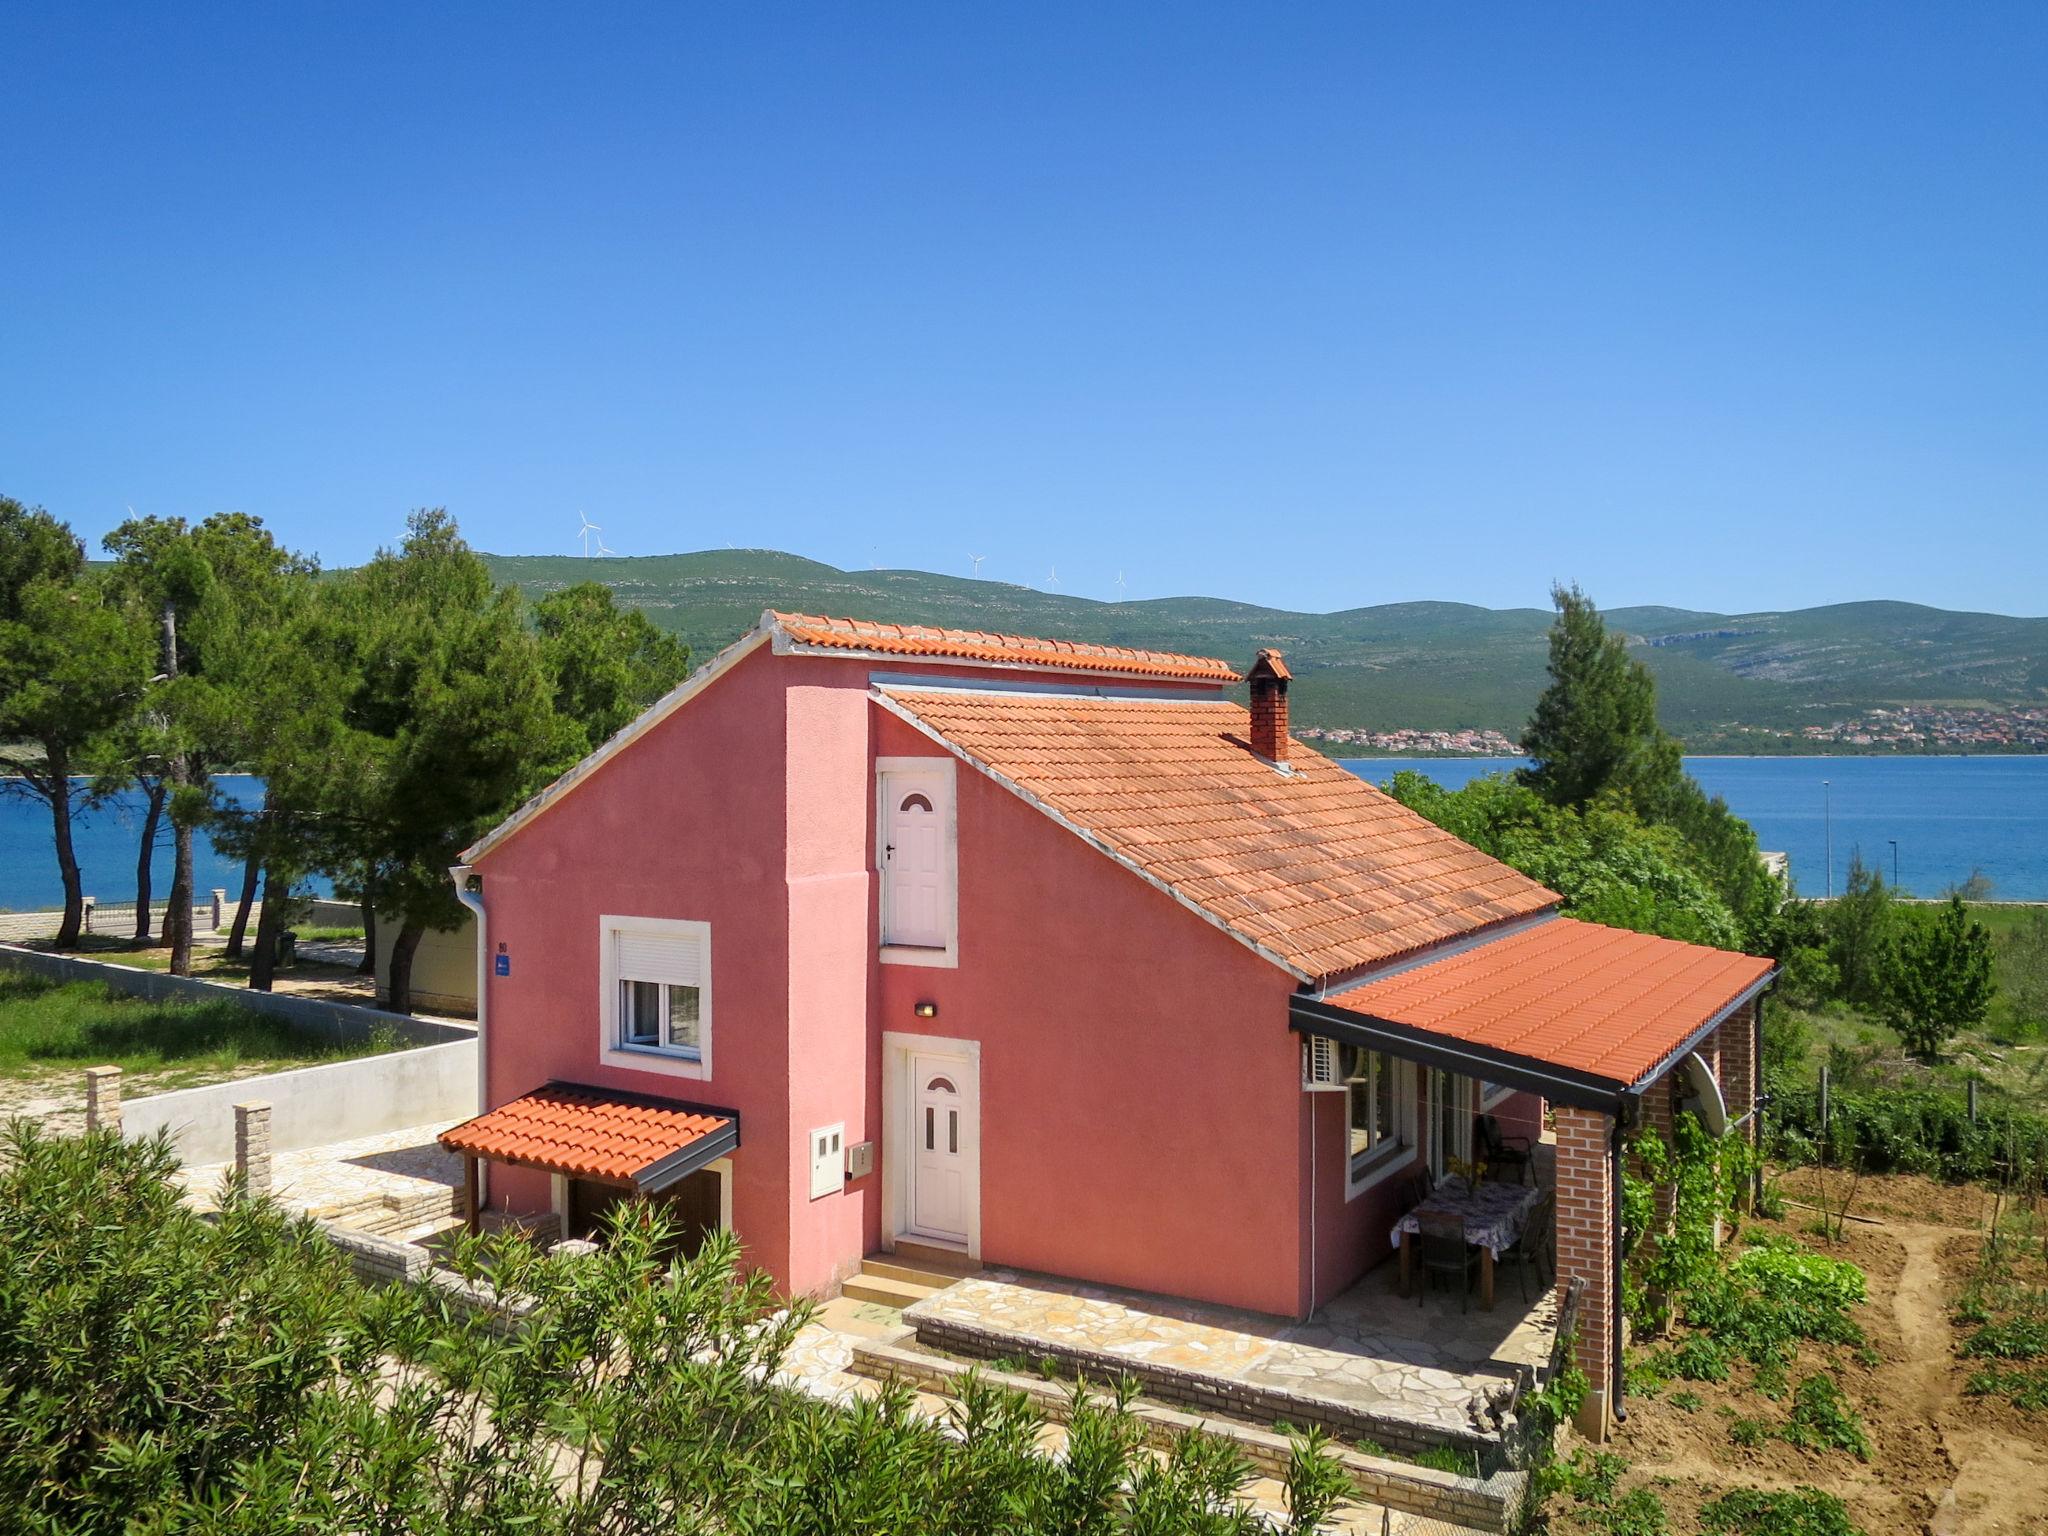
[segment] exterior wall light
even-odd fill
[[[915,1003],[913,1007],[913,1014],[920,1019],[928,1019],[935,1018],[939,1012],[935,1001],[923,1000]]]

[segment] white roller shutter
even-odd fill
[[[696,938],[622,930],[614,934],[616,973],[621,980],[657,982],[678,986],[702,987],[704,970],[703,944]]]

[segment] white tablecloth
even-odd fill
[[[1467,1244],[1487,1248],[1497,1259],[1520,1235],[1530,1210],[1540,1196],[1540,1190],[1516,1184],[1483,1182],[1474,1190],[1454,1176],[1446,1179],[1433,1194],[1412,1209],[1397,1223],[1390,1235],[1392,1245],[1399,1248],[1403,1233],[1419,1233],[1421,1212],[1462,1215]]]

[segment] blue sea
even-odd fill
[[[1839,890],[1853,850],[1891,876],[1895,852],[1900,883],[1913,894],[1935,896],[1979,870],[1992,881],[1995,899],[2048,901],[2048,756],[1959,757],[1689,758],[1686,766],[1702,784],[1755,826],[1762,848],[1789,853],[1794,880],[1802,895],[1827,895],[1830,839],[1834,890]],[[14,794],[0,793],[0,911],[52,907],[62,901],[45,807]],[[84,814],[74,831],[87,892],[106,903],[131,901],[143,804],[130,794]],[[1345,767],[1382,785],[1403,767],[1416,769],[1455,789],[1478,774],[1513,770],[1520,759],[1345,759]],[[196,890],[239,890],[240,864],[215,852],[202,836],[196,839]],[[260,798],[260,782],[244,775],[218,779],[221,790],[243,804]],[[164,829],[155,855],[155,894],[160,901],[170,882],[168,828]]]
[[[1788,853],[1795,887],[1805,897],[1839,893],[1853,852],[1893,879],[1895,857],[1898,883],[1915,896],[1937,896],[1979,871],[1992,882],[1992,899],[2048,901],[2048,756],[1916,757],[1698,757],[1685,760],[1689,773],[1754,826],[1762,849]],[[1453,789],[1479,775],[1518,769],[1522,759],[1370,759],[1343,759],[1343,766],[1380,785],[1404,768],[1414,769]]]
[[[62,904],[63,891],[56,863],[49,810],[43,802],[21,795],[0,779],[0,910],[54,909]],[[73,837],[85,893],[106,905],[132,904],[146,799],[138,792],[128,792],[74,816]],[[194,837],[195,899],[202,901],[213,888],[225,888],[232,898],[239,895],[243,874],[242,861],[218,853],[201,832]],[[152,898],[161,903],[169,889],[173,857],[168,819],[160,823],[152,864]],[[214,780],[220,795],[236,804],[255,804],[261,801],[262,783],[250,775],[221,775]],[[324,894],[328,887],[323,880],[316,889]]]

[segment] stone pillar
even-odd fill
[[[1604,1112],[1560,1106],[1556,1107],[1556,1243],[1559,1284],[1577,1283],[1575,1358],[1591,1387],[1580,1415],[1579,1430],[1592,1443],[1604,1443],[1609,1429],[1611,1384],[1620,1346],[1614,1327],[1614,1223],[1618,1191],[1613,1188],[1611,1146],[1613,1118]]]
[[[106,1129],[118,1133],[121,1128],[121,1068],[108,1065],[87,1069],[85,1073],[86,1124],[87,1130]]]
[[[211,931],[220,932],[224,925],[224,910],[227,903],[227,891],[223,888],[214,888],[211,892]]]
[[[235,1165],[252,1196],[268,1196],[272,1187],[270,1104],[264,1101],[251,1101],[235,1105]]]

